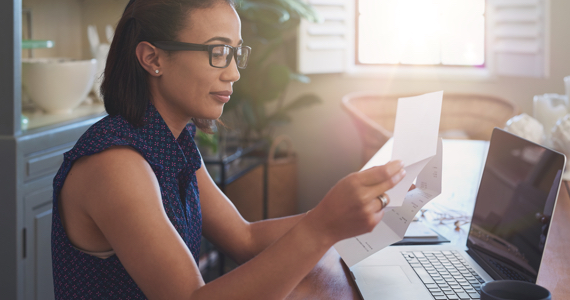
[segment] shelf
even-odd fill
[[[238,158],[250,155],[250,153],[257,151],[261,151],[265,153],[267,146],[267,142],[264,140],[260,140],[245,148],[239,148],[235,150],[232,154],[224,156],[223,158],[214,157],[212,158],[205,157],[203,161],[207,164],[226,164],[226,165],[231,163]]]
[[[54,42],[50,40],[22,40],[22,49],[34,49],[47,48],[51,48],[54,46]]]
[[[255,168],[263,164],[266,160],[262,157],[256,157],[244,156],[230,164],[216,164],[205,162],[207,166],[210,175],[218,186],[226,186]],[[225,172],[224,176],[222,176],[221,167],[225,167]],[[222,181],[222,177],[226,177],[223,179]]]
[[[234,153],[221,158],[215,157],[211,158],[205,157],[204,162],[208,167],[208,171],[218,186],[224,187],[247,173],[257,167],[264,164],[266,160],[267,141],[262,140],[242,149],[236,149]]]
[[[39,111],[23,110],[22,115],[27,117],[28,121],[27,130],[29,130],[74,120],[77,119],[92,115],[102,115],[105,111],[104,104],[96,102],[92,104],[85,104],[81,105],[68,114],[49,114]]]

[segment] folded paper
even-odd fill
[[[381,222],[374,228],[372,232],[338,242],[334,247],[349,267],[361,261],[367,257],[388,246],[403,239],[406,231],[413,218],[424,205],[441,193],[442,147],[442,143],[438,135],[443,91],[418,96],[399,99],[393,141],[392,160],[398,159],[403,161],[406,175],[395,187],[386,192],[390,198],[390,205],[385,210],[385,214]],[[378,151],[363,168],[363,170],[386,163]],[[416,181],[416,189],[408,191],[415,179]]]

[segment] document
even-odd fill
[[[390,198],[390,203],[381,222],[374,228],[372,232],[338,242],[334,246],[346,264],[350,267],[380,250],[403,239],[405,233],[413,218],[424,205],[441,193],[442,147],[442,142],[438,135],[443,91],[418,96],[398,99],[398,101],[393,141],[392,160],[399,159],[403,161],[406,175],[396,186],[386,192]],[[388,163],[378,152],[361,170]],[[416,189],[409,191],[407,190],[416,179]]]
[[[411,222],[405,233],[404,239],[405,238],[433,238],[435,239],[439,237],[437,233],[435,232],[422,222],[420,221],[415,221]]]

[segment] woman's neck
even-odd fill
[[[190,120],[190,118],[185,118],[175,112],[176,110],[169,106],[163,101],[152,101],[152,103],[155,107],[172,133],[175,139],[177,139],[186,126]]]

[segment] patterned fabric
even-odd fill
[[[64,154],[64,161],[54,179],[52,238],[51,245],[55,298],[60,299],[147,299],[127,272],[116,255],[103,260],[75,249],[68,239],[60,218],[57,199],[67,175],[75,161],[83,156],[95,154],[115,145],[129,146],[139,151],[149,164],[157,177],[160,187],[164,209],[170,220],[190,250],[197,263],[200,249],[202,221],[198,189],[195,171],[201,167],[201,158],[193,139],[196,130],[194,125],[189,124],[176,140],[173,135],[154,106],[149,104],[142,127],[134,127],[120,116],[107,116],[89,128],[70,151]]]

